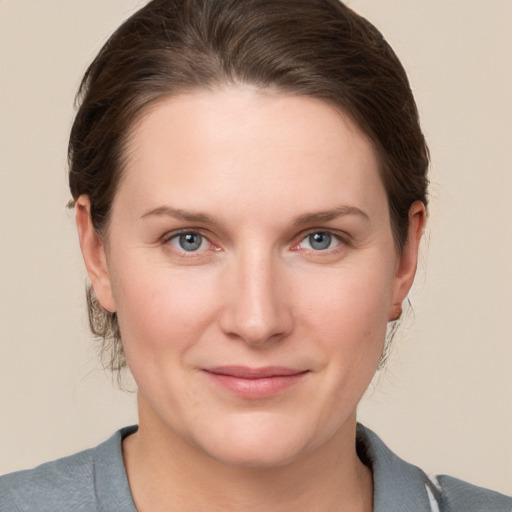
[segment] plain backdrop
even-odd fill
[[[414,311],[403,324],[386,371],[376,379],[360,408],[360,420],[379,433],[389,446],[404,458],[433,473],[447,473],[512,495],[512,50],[512,0],[352,0],[348,3],[382,30],[408,71],[432,154],[430,218],[415,286],[411,295]],[[119,427],[136,422],[135,394],[119,391],[99,362],[87,328],[84,295],[85,277],[74,227],[73,213],[67,210],[66,143],[73,116],[73,98],[84,70],[113,29],[142,2],[134,0],[0,0],[1,96],[0,219],[0,473],[27,467],[100,443]]]

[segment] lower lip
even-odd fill
[[[212,373],[207,371],[205,373],[218,385],[242,398],[253,399],[271,397],[276,395],[300,382],[305,377],[308,372],[303,372],[291,375],[280,375],[258,378],[243,378],[229,375]]]

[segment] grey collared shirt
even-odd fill
[[[31,470],[21,471],[0,477],[0,512],[137,512],[131,494],[122,455],[122,439],[137,430],[135,426],[121,429],[105,442],[96,447],[37,467]],[[377,435],[361,425],[357,427],[357,449],[360,457],[372,469],[374,482],[374,512],[512,512],[512,499],[501,494],[475,486],[447,476],[429,477],[420,469],[404,461],[390,451]]]

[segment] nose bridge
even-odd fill
[[[228,295],[225,306],[222,325],[225,332],[236,336],[253,345],[261,345],[271,338],[285,335],[291,327],[291,315],[282,289],[283,277],[278,259],[269,251],[254,245],[235,255],[229,270],[229,279]]]

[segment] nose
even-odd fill
[[[238,338],[253,346],[262,346],[271,340],[275,341],[288,335],[293,328],[293,320],[290,297],[285,286],[285,276],[279,270],[279,263],[274,261],[271,255],[260,255],[254,253],[238,257],[226,271],[222,285],[225,291],[225,301],[219,320],[221,328],[228,336]]]

